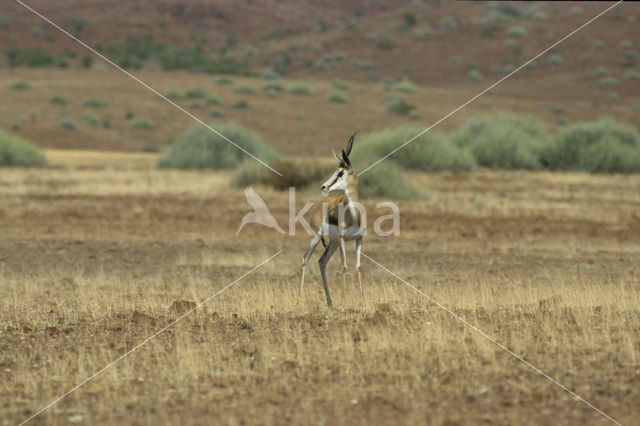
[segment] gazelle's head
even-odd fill
[[[331,191],[347,191],[348,188],[357,188],[357,175],[352,166],[349,158],[355,135],[355,134],[350,137],[346,150],[341,149],[341,158],[339,157],[333,152],[335,158],[338,163],[338,168],[334,173],[321,187],[323,197],[328,196]]]

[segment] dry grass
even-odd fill
[[[306,236],[286,237],[250,224],[237,237],[233,236],[247,207],[242,192],[229,187],[231,173],[151,170],[153,156],[122,157],[103,154],[48,153],[50,170],[4,170],[0,176],[0,286],[4,295],[0,302],[1,423],[15,424],[175,319],[189,302],[200,302],[281,248],[283,253],[34,420],[35,424],[89,423],[274,424],[409,424],[518,423],[605,424],[607,420],[366,260],[363,264],[367,303],[361,304],[351,272],[341,290],[337,257],[330,264],[330,278],[337,309],[326,309],[314,259],[302,303],[298,302],[299,257],[307,243]],[[640,290],[638,277],[640,177],[510,172],[462,174],[412,174],[410,180],[429,189],[431,200],[402,203],[402,236],[391,241],[371,236],[364,240],[366,253],[623,423],[634,423],[640,404]],[[288,194],[268,189],[259,190],[281,224],[285,223]],[[301,193],[298,206],[316,192]]]

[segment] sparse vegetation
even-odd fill
[[[619,84],[619,81],[616,79],[612,77],[603,77],[605,78],[601,78],[598,82],[598,85],[603,86],[614,86]]]
[[[391,113],[403,115],[407,115],[411,113],[415,109],[415,105],[409,104],[404,96],[396,93],[389,93],[385,99],[387,106],[387,111]]]
[[[24,90],[28,90],[32,87],[30,83],[26,81],[20,80],[22,81],[17,81],[11,84],[10,87],[11,90],[19,91]]]
[[[54,94],[49,98],[49,102],[52,104],[57,105],[65,105],[69,104],[70,100],[69,97],[63,94]]]
[[[564,61],[564,59],[562,55],[560,54],[554,54],[550,55],[547,61],[550,65],[559,65],[563,63]]]
[[[234,79],[233,79],[230,77],[226,76],[222,76],[216,79],[216,83],[220,85],[230,85],[234,84]]]
[[[364,199],[369,198],[406,199],[427,198],[428,194],[424,192],[405,180],[399,167],[393,162],[386,162],[369,170],[365,173],[359,176],[359,196]]]
[[[640,80],[640,72],[637,71],[632,69],[630,69],[625,71],[623,76],[624,76],[625,79],[636,80]]]
[[[169,99],[174,100],[180,100],[185,98],[185,94],[183,92],[175,90],[173,90],[168,92],[164,95]]]
[[[466,80],[475,82],[480,81],[482,81],[484,77],[482,73],[479,71],[475,69],[469,71],[466,77]]]
[[[350,86],[350,85],[343,81],[344,80],[337,79],[335,79],[332,81],[333,87],[339,90],[348,90]]]
[[[154,128],[155,126],[154,122],[148,118],[144,117],[137,117],[130,119],[128,123],[129,127],[133,129],[145,130],[149,130]]]
[[[595,76],[599,77],[603,77],[611,75],[610,74],[609,70],[603,67],[599,67],[594,71]]]
[[[417,87],[414,83],[409,80],[405,78],[398,82],[394,83],[391,85],[391,89],[398,92],[410,93],[414,93],[417,89]]]
[[[60,123],[60,127],[67,130],[71,130],[75,131],[77,128],[76,124],[75,123],[72,119],[68,118],[66,118]]]
[[[225,112],[221,109],[217,108],[214,108],[210,110],[209,115],[213,117],[221,118],[225,116]]]
[[[555,140],[555,144],[549,146],[544,156],[546,162],[551,169],[558,170],[575,170],[599,173],[640,173],[640,136],[637,130],[630,126],[610,119],[602,119],[597,121],[574,124],[559,133]]]
[[[286,89],[284,85],[281,81],[277,80],[270,80],[264,84],[263,89],[268,92],[277,93],[282,92]]]
[[[48,66],[54,64],[54,55],[49,52],[45,49],[41,47],[24,47],[22,48],[10,48],[5,52],[11,67],[27,66],[28,67],[36,68]]]
[[[109,106],[109,102],[102,98],[93,96],[88,98],[84,100],[82,105],[88,107],[97,107],[102,108],[107,107]]]
[[[327,96],[327,100],[330,102],[335,103],[346,103],[350,100],[349,99],[344,93],[340,92],[332,92]]]
[[[274,164],[274,168],[280,172],[284,176],[279,176],[256,161],[249,161],[245,162],[238,167],[233,176],[232,182],[235,186],[242,187],[254,185],[264,185],[273,187],[277,189],[284,190],[293,187],[300,189],[312,185],[319,186],[322,181],[334,171],[334,166],[327,163],[321,163],[312,160],[302,159],[283,158]]]
[[[94,113],[89,112],[85,112],[84,114],[83,112],[83,121],[87,124],[93,126],[97,125],[99,124],[101,120],[100,116]]]
[[[241,84],[234,88],[234,92],[236,93],[245,94],[253,94],[257,92],[257,90],[254,85],[248,84]]]
[[[206,103],[210,105],[220,105],[223,103],[222,98],[216,95],[208,95],[206,99]]]
[[[309,85],[302,83],[293,83],[289,86],[288,90],[290,93],[298,95],[312,95],[313,91]]]
[[[421,39],[426,39],[430,37],[436,33],[436,31],[430,26],[427,25],[420,28],[415,29],[413,33],[416,38]]]
[[[244,152],[232,144],[228,140],[232,141],[239,146],[256,157],[270,164],[274,163],[280,156],[278,151],[264,144],[256,134],[243,127],[233,124],[224,124],[220,125],[212,125],[219,133],[225,136],[227,140],[201,124],[190,128],[179,137],[167,150],[158,163],[158,167],[163,168],[196,169],[212,168],[217,169],[225,169],[234,167],[250,157]]]
[[[429,132],[423,133],[424,128],[414,127],[402,127],[377,132],[363,136],[358,145],[354,147],[353,158],[358,159],[356,163],[360,169],[367,167],[382,158],[386,156],[411,139],[402,149],[397,151],[385,160],[395,162],[407,170],[416,170],[432,172],[439,171],[465,172],[474,169],[476,165],[474,158],[469,151],[461,149],[450,141],[445,136],[435,132]]]
[[[528,31],[526,27],[522,26],[511,26],[507,31],[507,37],[514,38],[520,38],[525,37],[528,33]]]
[[[184,97],[196,99],[205,98],[207,94],[203,89],[196,87],[188,89],[184,92]]]
[[[457,146],[463,149],[469,149],[480,166],[491,168],[512,169],[538,169],[544,166],[541,156],[552,142],[551,137],[538,120],[531,118],[512,115],[497,115],[472,119],[467,122],[452,135],[452,139]]]
[[[13,167],[38,167],[46,165],[45,155],[33,143],[0,129],[0,166],[4,167],[8,166]]]

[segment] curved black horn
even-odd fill
[[[350,155],[354,140],[355,137],[357,133],[356,131],[350,138],[347,145],[346,152],[347,155]]]

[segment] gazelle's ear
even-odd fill
[[[353,170],[348,156],[344,149],[342,151],[342,155],[343,161],[347,168],[350,174],[352,171]]]
[[[355,136],[357,133],[356,131],[350,138],[347,145],[346,152],[347,155],[350,155],[352,148]]]

